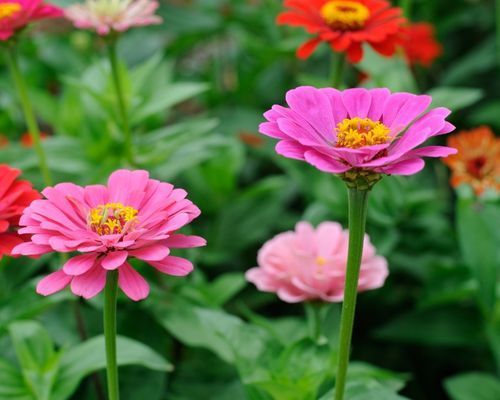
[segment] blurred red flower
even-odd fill
[[[304,59],[309,57],[321,42],[327,42],[335,52],[346,52],[349,62],[358,63],[363,57],[362,43],[369,43],[375,51],[386,56],[392,56],[396,50],[402,25],[405,21],[400,8],[394,7],[386,0],[285,0],[284,5],[290,9],[278,15],[277,23],[294,26],[301,26],[314,37],[302,45],[297,51],[297,56]]]
[[[435,59],[441,55],[443,50],[441,44],[435,39],[435,30],[432,24],[422,22],[420,23],[414,23],[403,27],[402,34],[402,45],[404,52],[409,64],[412,65],[419,64],[428,68],[433,63]]]
[[[29,148],[33,146],[33,140],[28,131],[21,136],[20,141],[21,146],[26,147],[24,148]],[[45,139],[50,136],[46,133],[41,131],[40,135],[40,139],[43,140]]]
[[[0,134],[0,148],[4,148],[8,146],[9,142],[9,141],[6,135]]]
[[[20,216],[26,207],[30,205],[32,201],[40,198],[39,193],[33,189],[31,183],[27,181],[17,179],[21,172],[4,164],[0,164],[0,260],[3,255],[9,255],[14,247],[23,242],[22,238],[16,233],[15,229],[18,225]]]

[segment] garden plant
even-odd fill
[[[0,400],[500,400],[500,138],[500,0],[161,0],[0,0],[0,211]]]

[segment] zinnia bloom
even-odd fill
[[[66,17],[72,21],[77,28],[88,29],[92,29],[102,36],[110,34],[112,32],[120,32],[125,31],[134,26],[144,26],[162,23],[162,18],[154,14],[159,6],[158,1],[148,0],[86,0],[85,4],[76,4],[71,6],[66,9]]]
[[[315,37],[303,44],[297,51],[297,56],[304,59],[309,57],[321,42],[327,42],[335,52],[346,52],[349,61],[353,63],[359,62],[363,55],[362,44],[369,43],[377,53],[387,56],[392,56],[396,49],[401,26],[405,21],[400,8],[391,7],[390,3],[384,0],[286,0],[284,4],[291,10],[282,13],[278,16],[277,23],[303,27],[309,33]]]
[[[33,189],[31,183],[27,181],[17,179],[21,173],[19,170],[10,167],[6,165],[0,165],[0,259],[5,255],[10,255],[13,248],[24,241],[15,231],[18,225],[19,219],[23,211],[33,201],[40,198],[39,193]]]
[[[170,255],[170,249],[196,247],[205,245],[205,240],[196,236],[186,236],[175,232],[201,214],[200,210],[190,201],[185,198],[187,193],[181,189],[176,189],[170,184],[150,179],[147,171],[118,170],[110,176],[107,186],[97,185],[81,187],[68,182],[46,188],[42,193],[47,198],[35,201],[24,212],[20,222],[20,233],[32,235],[31,241],[15,247],[14,253],[21,255],[39,255],[51,252],[78,252],[83,253],[72,258],[59,270],[45,277],[37,286],[37,293],[47,296],[61,290],[71,283],[72,293],[89,299],[101,292],[105,285],[107,271],[118,269],[118,284],[126,295],[136,301],[145,298],[149,293],[149,287],[144,278],[126,261],[131,257],[143,260],[161,272],[170,275],[183,276],[192,272],[193,266],[188,260]]]
[[[462,131],[448,139],[448,145],[458,148],[458,154],[446,158],[442,161],[452,169],[451,186],[456,187],[462,184],[466,184],[471,185],[477,195],[481,195],[485,190],[490,189],[496,191],[500,191],[500,140],[496,137],[489,127],[484,126],[468,131]]]
[[[349,235],[347,230],[343,230],[341,225],[335,222],[323,222],[315,229],[307,222],[299,222],[296,226],[295,230],[282,233],[265,243],[258,253],[258,267],[249,270],[246,274],[247,280],[255,284],[260,291],[275,292],[281,300],[292,303],[310,300],[320,300],[328,302],[339,302],[343,300],[344,292]],[[376,254],[376,251],[366,234],[357,291],[362,291],[379,288],[383,285],[388,274],[387,260]]]
[[[455,127],[445,120],[451,112],[445,108],[428,109],[432,97],[425,95],[415,95],[408,93],[392,93],[386,88],[368,90],[361,88],[340,91],[330,88],[299,87],[285,94],[289,108],[276,105],[264,115],[268,122],[260,124],[260,132],[268,136],[279,139],[276,148],[277,153],[290,158],[303,160],[322,171],[335,174],[341,174],[349,171],[366,173],[408,175],[416,173],[426,165],[421,157],[444,157],[456,153],[456,149],[443,146],[417,147],[430,138],[451,132]]]
[[[0,0],[0,41],[6,41],[18,31],[34,21],[51,18],[55,18],[63,16],[63,11],[58,7],[45,3],[41,0]]]
[[[435,30],[433,25],[428,23],[414,23],[404,27],[402,31],[402,46],[408,62],[411,65],[419,64],[428,68],[433,63],[436,58],[442,54],[442,47],[435,37]]]

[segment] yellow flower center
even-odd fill
[[[363,27],[370,16],[370,10],[364,5],[356,1],[340,0],[330,1],[323,5],[320,11],[320,13],[325,22],[329,24],[332,28],[342,30],[356,30]]]
[[[121,234],[130,229],[137,221],[136,217],[139,212],[135,208],[118,203],[109,203],[102,205],[100,205],[90,210],[88,217],[88,224],[93,231],[100,235]]]
[[[390,129],[380,122],[376,122],[368,118],[364,118],[364,119],[356,117],[351,119],[345,119],[337,125],[336,131],[337,133],[337,140],[336,147],[344,147],[356,149],[366,146],[369,146],[387,143],[390,139]]]
[[[8,2],[4,3],[0,3],[0,20],[8,18],[20,11],[23,7],[18,3],[11,2]]]
[[[316,261],[316,263],[317,265],[322,267],[323,266],[327,263],[327,259],[321,256],[317,256]]]

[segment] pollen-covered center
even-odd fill
[[[370,10],[364,5],[355,1],[341,0],[336,0],[334,1],[330,1],[323,5],[320,11],[322,17],[326,23],[335,29],[344,30],[355,30],[363,28],[370,15]]]
[[[132,207],[124,205],[120,203],[108,203],[103,205],[99,205],[91,210],[88,215],[88,224],[93,231],[100,235],[121,234],[131,229],[137,221],[138,210]]]
[[[0,3],[0,20],[8,18],[20,11],[23,7],[18,3],[10,2],[6,2],[4,3]]]
[[[368,118],[357,118],[345,119],[341,122],[337,124],[336,133],[337,138],[336,147],[343,147],[357,149],[365,146],[369,146],[387,143],[390,139],[390,129],[382,123],[378,121],[374,121]]]

